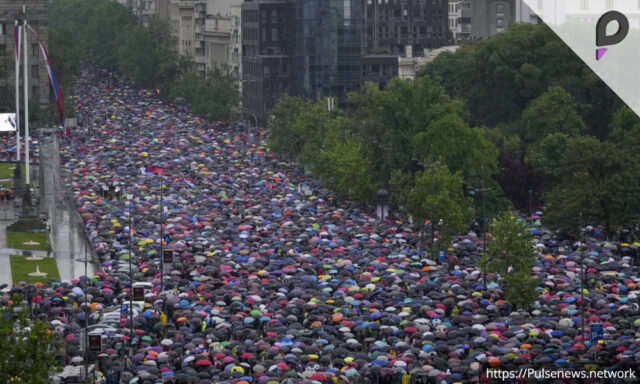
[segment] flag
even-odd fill
[[[52,64],[50,57],[43,43],[34,29],[28,24],[28,27],[34,36],[37,40],[39,44],[44,57],[47,69],[52,86],[58,103],[60,120],[64,130],[65,130],[65,134],[69,135],[69,129],[65,127],[64,116],[64,110],[63,97],[62,92],[60,87],[54,70]]]
[[[166,172],[161,168],[157,167],[153,167],[147,168],[148,167],[143,167],[140,169],[142,174],[163,174]]]
[[[182,179],[184,180],[186,184],[192,188],[195,188],[195,184],[192,182],[191,182],[184,177],[185,176],[181,174]]]

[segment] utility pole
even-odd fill
[[[24,103],[25,107],[24,111],[25,139],[25,182],[26,188],[30,188],[30,168],[29,161],[30,163],[29,154],[29,121],[28,98],[28,47],[26,9],[22,8],[25,14],[25,18],[23,22],[23,41],[24,45],[23,52],[24,77],[23,82],[24,90]]]
[[[486,254],[487,248],[487,235],[486,237],[487,229],[486,206],[486,197],[485,199],[486,191],[484,179],[484,168],[483,164],[481,168],[482,172],[482,192],[483,214],[483,258]],[[486,272],[483,271],[483,285],[485,286],[485,290],[487,289],[486,284]]]
[[[19,51],[20,45],[22,42],[22,34],[26,31],[20,31],[19,21],[15,19],[15,31],[19,33],[16,37],[16,49],[15,72],[15,93],[16,115],[16,150],[17,154],[16,161],[20,163],[21,157],[21,147],[20,124],[19,97],[19,70],[20,64]],[[23,6],[23,13],[25,13],[27,7]],[[26,52],[22,53],[26,55]]]
[[[584,248],[585,244],[583,243],[580,248],[581,270],[580,286],[581,292],[581,331],[580,333],[582,340],[583,344],[585,340],[584,334],[585,322],[585,311],[584,306],[585,308],[584,295],[584,254]],[[580,212],[580,231],[582,231],[583,222],[582,216],[582,212]]]
[[[87,275],[88,268],[87,251],[87,244],[85,239],[84,244],[84,272],[85,280],[84,287],[85,285],[84,300],[84,312],[85,316],[84,333],[84,346],[85,344],[84,353],[84,370],[85,382],[89,384],[88,369],[88,359],[89,355],[88,351],[89,347],[88,338],[88,302],[88,286],[89,279]],[[26,51],[25,54],[26,57]]]
[[[164,292],[164,279],[163,281],[164,273],[164,266],[163,243],[163,238],[164,234],[163,227],[163,169],[160,172],[160,231],[159,229],[160,237],[160,252],[161,268],[161,272],[160,293]]]
[[[130,348],[130,353],[133,358],[133,295],[133,273],[132,269],[133,245],[133,202],[130,205],[130,211],[129,242],[129,265],[130,273],[129,271],[130,285],[130,293],[129,318],[130,338],[129,342]]]

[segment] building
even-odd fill
[[[418,56],[423,55],[425,51],[447,45],[450,40],[449,30],[448,1],[444,0],[367,0],[368,48],[374,50],[383,49],[394,55],[406,55],[405,46],[412,46],[413,54]]]
[[[454,42],[458,40],[461,30],[460,20],[462,16],[461,9],[462,0],[449,0],[448,3],[449,8],[448,13],[448,27],[452,38]]]
[[[169,0],[168,9],[168,18],[176,52],[190,59],[194,70],[203,73],[217,69],[234,75],[238,82],[238,88],[241,89],[241,80],[242,76],[240,8],[243,0]]]
[[[0,103],[0,111],[14,112],[15,108],[15,48],[13,27],[16,19],[24,20],[23,5],[25,6],[27,21],[37,33],[46,46],[48,41],[48,0],[1,0],[0,5],[0,64]],[[30,100],[35,101],[42,105],[49,104],[49,90],[50,84],[45,62],[38,44],[32,33],[28,32],[24,34],[28,39],[28,48],[26,53],[28,57],[29,95]],[[20,99],[23,103],[23,84],[20,80]],[[23,74],[22,68],[23,62],[21,57],[20,78]],[[25,46],[21,43],[21,50]]]
[[[505,31],[511,24],[520,23],[538,24],[541,20],[538,16],[538,14],[549,0],[537,0],[535,10],[530,9],[524,0],[449,0],[450,4],[450,11],[449,15],[451,24],[453,18],[458,18],[458,28],[455,33],[457,41],[473,41],[485,39],[498,33]],[[569,4],[577,3],[572,1],[558,2],[562,4],[563,7]],[[452,3],[460,7],[458,11],[455,7],[452,11]]]
[[[394,78],[398,76],[399,57],[394,55],[369,55],[363,57],[362,72],[362,82],[371,81],[377,83],[381,91]]]
[[[482,40],[494,35],[505,31],[509,25],[515,23],[515,0],[463,0],[461,4],[461,16],[460,20],[461,28],[459,41],[467,41]]]
[[[361,77],[362,59],[366,51],[365,0],[294,0],[295,18],[294,27],[295,45],[293,54],[295,64],[296,94],[306,98],[337,97],[340,104],[345,103],[347,93],[358,89],[362,83]]]
[[[294,38],[293,34],[294,24],[294,11],[290,0],[262,0],[243,3],[241,13],[242,39],[242,97],[243,115],[248,118],[250,116],[257,120],[260,125],[264,125],[264,121],[267,111],[274,106],[280,96],[285,93],[293,94],[293,78],[294,74],[293,59]]]
[[[259,0],[246,2],[242,5],[243,99],[243,110],[245,117],[254,116],[263,123],[269,109],[273,108],[281,95],[286,93],[312,99],[329,96],[336,97],[339,103],[344,103],[348,92],[357,90],[362,83],[363,58],[366,49],[365,0]]]
[[[148,25],[151,20],[154,16],[159,18],[161,20],[167,20],[169,12],[169,0],[115,0],[119,3],[127,7],[131,8],[142,24]]]
[[[515,23],[520,23],[537,24],[541,22],[541,20],[535,12],[526,4],[524,0],[516,0],[515,19]],[[543,5],[543,0],[537,0],[536,5],[537,10],[541,9]]]

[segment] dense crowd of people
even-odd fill
[[[538,259],[533,271],[540,280],[538,301],[529,308],[516,308],[508,302],[492,274],[484,281],[477,265],[482,240],[473,232],[457,237],[443,260],[435,260],[420,246],[417,228],[393,212],[382,222],[371,212],[349,201],[339,201],[292,164],[283,162],[265,147],[266,132],[200,119],[181,106],[163,103],[154,92],[130,87],[127,82],[105,73],[84,73],[73,100],[83,129],[62,139],[62,166],[72,174],[75,201],[103,270],[94,276],[47,284],[37,290],[26,284],[17,285],[13,291],[30,292],[34,315],[50,323],[64,347],[61,364],[83,364],[79,335],[86,324],[99,323],[107,307],[129,302],[128,264],[132,262],[134,281],[152,282],[153,288],[145,291],[145,305],[129,325],[101,329],[103,349],[95,355],[101,376],[111,383],[415,383],[502,382],[487,375],[487,369],[545,368],[559,370],[635,368],[640,357],[638,279],[633,257],[637,244],[616,245],[591,236],[586,244],[588,251],[578,253],[573,244],[559,243],[531,217]],[[604,342],[593,346],[588,339],[590,323],[604,324]],[[119,194],[106,195],[100,192],[115,185],[122,190]],[[174,255],[171,262],[160,262],[166,249]],[[580,331],[585,307],[585,331]],[[581,262],[586,268],[581,283]]]

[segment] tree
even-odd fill
[[[483,255],[480,265],[484,272],[490,272],[499,273],[503,278],[507,276],[510,267],[515,273],[530,271],[535,261],[535,257],[532,243],[533,237],[531,233],[527,230],[526,223],[514,216],[509,212],[505,212],[502,216],[494,220],[489,231],[492,234],[487,243],[487,253]]]
[[[464,195],[460,173],[452,174],[446,165],[433,164],[426,170],[416,174],[413,188],[409,192],[406,200],[403,204],[408,212],[421,224],[428,218],[434,225],[438,225],[440,234],[437,242],[434,246],[434,250],[450,242],[452,235],[465,230],[474,217],[474,213],[471,207],[471,199]]]
[[[573,140],[568,134],[557,132],[548,135],[538,143],[530,146],[527,158],[527,162],[534,166],[544,174],[547,185],[554,186],[560,182],[565,175],[561,166],[561,162],[569,143]]]
[[[538,142],[552,133],[562,133],[570,137],[576,137],[585,132],[585,125],[578,113],[577,114],[575,103],[570,94],[560,87],[552,86],[543,94],[532,102],[528,108],[523,112],[522,117],[525,129],[522,133],[523,143],[527,146]]]
[[[47,325],[40,321],[30,324],[26,310],[20,311],[14,319],[14,304],[0,309],[0,342],[3,346],[0,350],[0,383],[12,383],[11,378],[19,378],[21,383],[48,384],[51,371],[56,368],[55,351],[50,350],[50,344],[52,337]],[[14,297],[14,302],[20,302],[22,298]]]
[[[491,235],[487,243],[487,251],[482,257],[479,264],[484,273],[498,273],[502,278],[506,297],[512,304],[523,306],[530,305],[537,297],[535,290],[537,286],[537,280],[531,277],[533,264],[535,263],[535,255],[532,242],[533,236],[527,229],[526,223],[506,211],[502,216],[494,220],[490,228]]]
[[[49,30],[49,37],[48,42],[51,59],[59,81],[64,91],[72,85],[72,76],[78,72],[82,55],[82,49],[72,28],[68,25],[64,25],[52,26]]]
[[[498,173],[497,159],[498,152],[495,146],[485,138],[483,130],[469,128],[464,122],[461,117],[455,114],[448,114],[442,117],[432,121],[425,130],[416,134],[413,141],[413,145],[415,156],[424,162],[429,162],[433,159],[442,159],[452,172],[459,172],[466,183],[473,186],[477,189],[481,189],[483,182],[487,188],[484,195],[476,195],[476,206],[480,205],[480,199],[484,199],[487,206],[487,212],[483,212],[489,216],[497,214],[508,207],[508,202],[503,198],[500,186],[491,177]]]
[[[603,223],[611,234],[622,227],[630,226],[638,222],[638,213],[640,209],[637,192],[640,188],[640,166],[638,160],[619,148],[614,143],[600,141],[592,137],[573,139],[567,147],[560,164],[560,173],[565,177],[545,197],[547,204],[547,211],[543,219],[545,223],[568,234],[578,235],[581,215],[584,223]]]
[[[412,82],[407,82],[398,78],[392,79],[384,90],[380,90],[375,83],[369,82],[364,85],[362,91],[348,94],[348,102],[358,123],[355,127],[355,133],[363,142],[365,152],[372,160],[374,177],[386,186],[394,169],[414,173],[418,168],[413,153],[407,148],[412,148],[412,143],[416,134],[426,129],[429,123],[447,115],[463,115],[463,107],[461,103],[453,100],[446,95],[443,88],[427,75]]]
[[[323,141],[327,123],[331,118],[331,114],[326,107],[326,99],[319,100],[315,103],[284,94],[271,112],[272,117],[268,122],[271,133],[267,141],[271,150],[289,158],[298,159],[307,162],[312,162],[315,155],[315,150]]]
[[[121,72],[127,74],[136,82],[143,86],[150,87],[156,87],[166,84],[179,73],[178,56],[171,48],[171,39],[168,24],[153,17],[148,27],[138,24],[131,25],[121,31],[117,36],[117,45],[116,54],[118,66]]]
[[[609,132],[608,140],[616,144],[619,148],[624,150],[628,153],[637,156],[640,152],[640,118],[628,106],[624,106],[615,113],[609,128]]]
[[[361,143],[348,132],[338,128],[343,122],[340,116],[335,121],[328,123],[327,131],[322,148],[316,148],[312,169],[313,174],[326,186],[342,197],[346,197],[359,202],[369,203],[373,200],[377,187],[371,176],[369,159],[363,156],[361,149]]]
[[[505,297],[508,301],[517,307],[525,308],[534,303],[538,299],[539,295],[536,289],[539,283],[539,279],[531,275],[531,272],[521,272],[517,273],[511,273],[506,276],[505,281],[505,287],[504,291]]]
[[[463,100],[469,113],[471,126],[493,126],[518,120],[525,108],[551,85],[560,86],[575,98],[581,118],[587,125],[587,132],[603,140],[612,114],[622,104],[619,99],[569,48],[549,27],[543,24],[537,25],[520,24],[510,27],[508,31],[485,40],[474,46],[462,47],[454,53],[444,53],[418,71],[418,76],[428,75],[439,80],[452,98]]]

